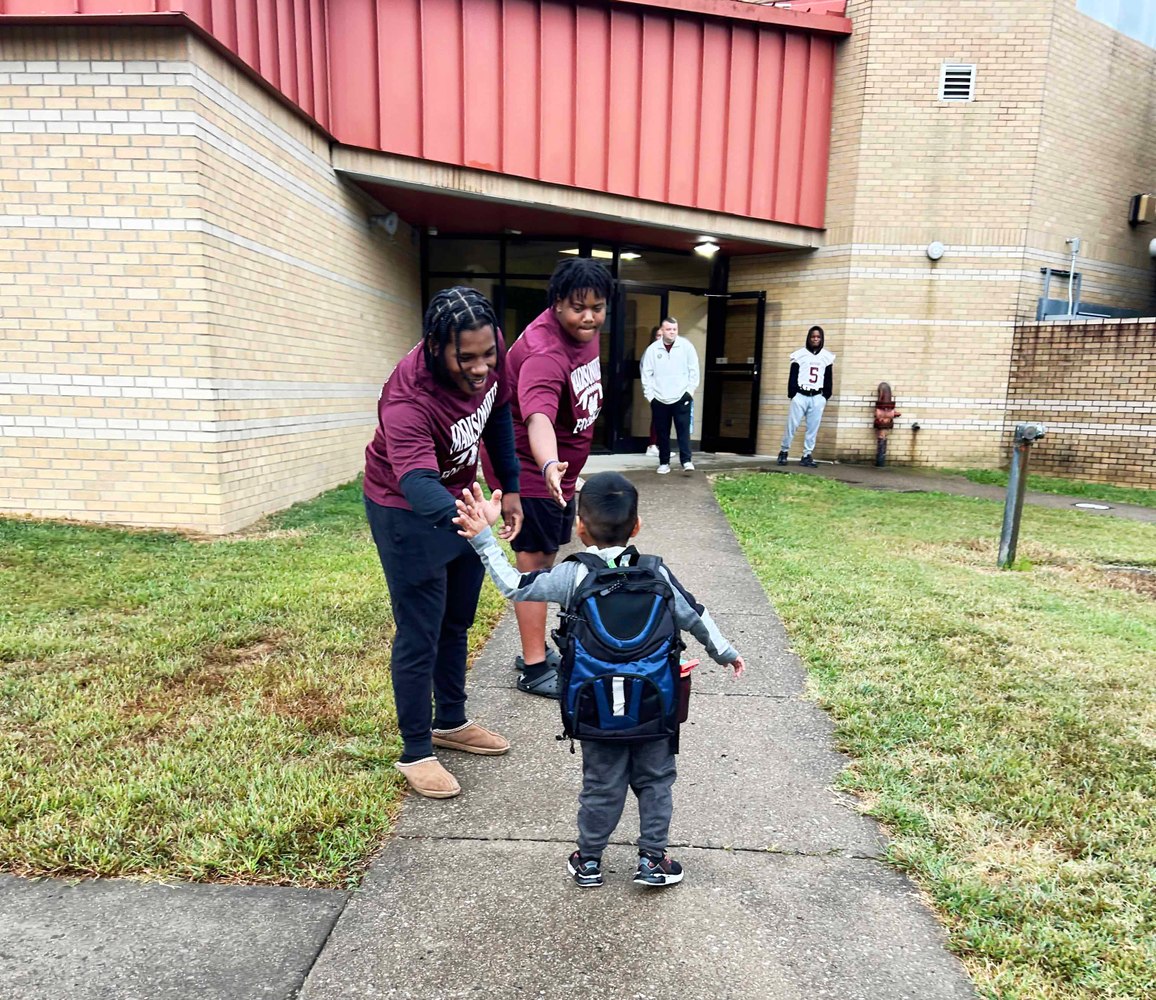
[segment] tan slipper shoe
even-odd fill
[[[452,774],[435,757],[431,756],[412,763],[396,763],[395,767],[403,774],[410,786],[417,793],[425,797],[440,799],[455,797],[461,792],[460,786]]]
[[[508,751],[510,744],[505,738],[473,722],[468,722],[464,725],[451,730],[432,729],[432,741],[435,746],[483,755],[501,755]]]

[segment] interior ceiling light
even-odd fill
[[[595,248],[591,252],[591,256],[596,259],[603,259],[612,260],[614,256],[613,251]],[[621,260],[635,260],[641,258],[641,254],[630,252],[623,252],[619,255]],[[580,252],[579,248],[572,248],[559,251],[562,254],[573,255],[577,256]]]
[[[719,245],[710,240],[707,240],[697,245],[694,249],[696,253],[705,257],[713,257],[720,249]]]

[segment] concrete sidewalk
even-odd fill
[[[638,813],[630,806],[604,859],[606,883],[601,889],[576,888],[564,869],[572,845],[581,760],[554,738],[560,730],[556,703],[514,691],[516,631],[510,614],[473,667],[470,713],[510,737],[514,749],[501,759],[446,753],[443,758],[464,786],[460,798],[437,802],[410,797],[397,830],[342,915],[304,985],[304,1000],[347,998],[583,998],[587,1000],[687,1000],[692,997],[761,1000],[970,998],[976,995],[961,967],[945,950],[942,931],[907,879],[881,861],[883,842],[878,828],[831,787],[845,761],[833,751],[831,725],[825,714],[803,698],[804,671],[701,474],[639,475],[644,526],[639,548],[660,552],[685,585],[711,610],[723,631],[748,658],[748,675],[738,682],[708,660],[696,673],[690,723],[684,728],[671,851],[687,869],[684,883],[662,891],[632,886]]]
[[[776,466],[772,456],[696,455],[699,472],[657,477],[652,458],[619,455],[593,457],[587,470],[631,469],[642,492],[642,550],[657,550],[708,607],[751,666],[740,683],[708,661],[696,672],[691,720],[684,730],[672,848],[688,872],[681,886],[651,892],[631,886],[637,814],[631,803],[606,858],[607,885],[580,891],[567,877],[581,762],[553,738],[560,728],[555,703],[515,692],[510,664],[518,641],[509,615],[474,665],[470,711],[512,738],[512,753],[496,760],[445,754],[465,792],[448,803],[409,799],[398,828],[356,893],[217,885],[148,885],[118,880],[72,883],[0,876],[0,1000],[243,1000],[247,998],[561,998],[683,1000],[693,997],[753,1000],[959,998],[975,996],[959,964],[945,950],[942,932],[908,880],[881,862],[883,838],[831,784],[845,762],[833,750],[829,719],[803,696],[804,671],[714,500],[703,472],[751,469],[832,477],[864,488],[945,492],[1003,500],[1004,490],[916,470],[821,463],[815,470]],[[1088,514],[1156,522],[1156,510],[1114,504]],[[1028,493],[1027,503],[1069,508],[1077,498]]]
[[[748,659],[749,673],[738,683],[708,660],[696,671],[690,721],[684,730],[671,849],[688,871],[682,885],[650,892],[632,886],[637,815],[631,802],[605,860],[607,881],[602,889],[577,889],[564,871],[572,843],[581,760],[553,738],[560,730],[556,703],[514,691],[516,630],[509,614],[476,662],[471,678],[471,713],[510,736],[514,747],[507,757],[488,759],[446,752],[444,758],[464,786],[462,797],[441,803],[410,797],[397,829],[356,893],[217,885],[148,885],[116,880],[79,883],[0,877],[0,1000],[243,1000],[253,998],[538,998],[597,1000],[759,1000],[972,998],[975,994],[961,967],[945,950],[943,933],[908,880],[882,862],[882,835],[831,784],[846,762],[834,752],[829,719],[803,696],[804,671],[716,503],[703,472],[750,469],[832,477],[864,488],[955,493],[1003,501],[1004,490],[901,467],[775,465],[773,457],[696,455],[697,473],[657,477],[652,458],[619,455],[593,457],[587,470],[627,469],[641,488],[644,527],[639,548],[660,553]],[[1089,514],[1156,522],[1154,510],[1114,504]],[[1077,498],[1028,494],[1027,503],[1070,508]]]

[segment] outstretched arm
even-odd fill
[[[527,419],[526,423],[531,453],[542,474],[551,497],[562,506],[566,506],[561,484],[569,464],[558,460],[557,438],[552,420],[544,413],[532,413]]]
[[[715,663],[734,665],[736,677],[740,675],[745,667],[745,663],[737,652],[722,635],[706,608],[695,599],[664,566],[662,570],[666,575],[674,590],[675,604],[675,620],[680,628],[690,632],[704,647]]]
[[[564,563],[550,569],[522,575],[510,563],[505,553],[498,545],[491,528],[498,518],[501,508],[501,491],[495,491],[488,501],[484,499],[480,485],[476,482],[471,490],[463,490],[462,498],[456,502],[458,513],[454,519],[459,534],[467,538],[481,559],[491,578],[504,596],[515,601],[555,602],[564,605],[568,602],[574,588],[577,569],[577,563]]]
[[[523,514],[520,496],[520,464],[517,458],[510,403],[506,402],[494,409],[482,433],[482,437],[502,490],[502,513],[503,527],[499,534],[505,541],[512,541],[520,531],[523,521]]]

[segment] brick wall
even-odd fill
[[[1017,326],[1008,397],[1009,430],[1018,422],[1044,422],[1049,432],[1031,451],[1030,471],[1069,478],[1156,489],[1156,320],[1083,321]]]
[[[226,532],[356,475],[375,420],[375,403],[383,378],[420,331],[418,254],[404,225],[392,241],[366,224],[375,207],[337,180],[328,163],[327,139],[191,36],[174,29],[8,28],[0,40],[0,294],[0,511]]]
[[[825,246],[820,251],[733,259],[731,290],[765,289],[769,294],[758,451],[776,452],[785,419],[788,358],[813,322],[826,327],[828,347],[837,354],[834,394],[823,421],[818,456],[868,462],[875,452],[872,407],[878,382],[890,382],[902,412],[889,441],[889,460],[907,464],[996,466],[1004,462],[1006,397],[1016,324],[1033,320],[1042,285],[1040,267],[1067,267],[1065,236],[1083,236],[1084,298],[1156,313],[1147,233],[1128,229],[1127,197],[1151,186],[1156,53],[1075,11],[1075,0],[997,0],[979,5],[937,0],[902,4],[849,0],[855,34],[838,49]],[[939,69],[944,62],[976,64],[975,101],[953,104],[938,100]],[[924,251],[933,240],[947,245],[942,259],[932,262]]]
[[[1052,26],[1028,230],[1031,264],[1067,268],[1070,260],[1066,237],[1080,236],[1081,248],[1076,267],[1083,279],[1083,300],[1151,312],[1154,270],[1147,246],[1156,235],[1156,225],[1127,226],[1129,196],[1154,190],[1156,176],[1156,51],[1075,10],[1075,0],[1058,0]],[[1031,282],[1020,316],[1033,321],[1039,277]]]

